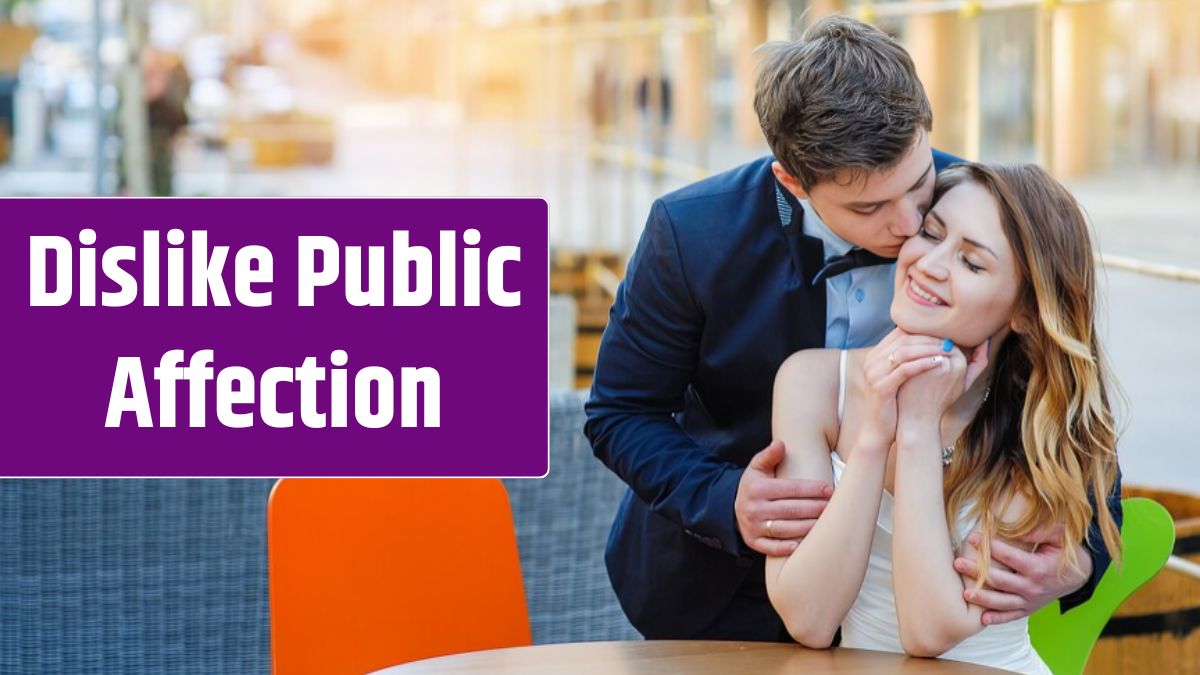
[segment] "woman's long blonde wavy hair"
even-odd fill
[[[1064,554],[1059,572],[1080,567],[1075,543],[1100,537],[1115,561],[1120,562],[1119,532],[1105,500],[1120,497],[1110,495],[1118,472],[1116,450],[1117,430],[1109,403],[1107,371],[1095,330],[1096,272],[1087,222],[1077,202],[1065,188],[1038,166],[963,164],[939,174],[933,200],[965,181],[984,187],[994,197],[1006,237],[1015,255],[1020,281],[1014,330],[995,353],[990,395],[963,434],[944,479],[947,518],[950,524],[968,503],[982,533],[979,586],[985,582],[990,560],[990,536],[1018,539],[1048,524],[1062,524]],[[1006,522],[1000,517],[1017,494],[1024,496],[1030,506],[1018,522]],[[1092,531],[1093,503],[1099,504],[1098,532]]]

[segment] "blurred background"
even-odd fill
[[[858,16],[897,36],[910,49],[935,107],[934,145],[969,159],[1040,162],[1070,185],[1090,213],[1105,264],[1105,334],[1116,373],[1128,394],[1123,459],[1129,481],[1195,491],[1200,484],[1200,457],[1191,424],[1200,372],[1190,339],[1200,327],[1200,0],[609,0],[0,0],[0,196],[534,196],[549,201],[552,254],[551,387],[587,387],[609,303],[654,197],[767,152],[750,103],[756,47],[765,41],[797,38],[807,23],[834,11]]]
[[[551,250],[549,359],[551,476],[540,481],[508,481],[536,643],[631,637],[601,565],[603,544],[623,485],[594,459],[581,433],[583,405],[610,303],[654,197],[767,153],[750,104],[756,47],[766,41],[795,39],[811,21],[836,11],[858,16],[897,36],[911,51],[934,106],[934,145],[969,159],[1039,162],[1067,183],[1090,213],[1103,266],[1102,337],[1123,390],[1121,458],[1126,480],[1167,505],[1176,519],[1177,557],[1200,563],[1200,446],[1195,428],[1200,372],[1194,345],[1200,317],[1200,0],[237,0],[0,0],[0,196],[107,197],[529,196],[547,199]],[[265,507],[271,480],[0,481],[0,672],[265,672],[269,671]],[[1129,618],[1100,643],[1087,672],[1200,673],[1200,587],[1193,572],[1160,576],[1122,609]]]
[[[768,152],[750,103],[757,45],[798,37],[806,24],[833,11],[856,15],[897,36],[910,49],[935,108],[934,145],[969,159],[1040,162],[1070,185],[1092,216],[1108,273],[1108,337],[1116,370],[1129,395],[1126,465],[1130,478],[1188,488],[1200,483],[1190,408],[1200,370],[1189,354],[1189,336],[1200,328],[1200,221],[1200,0],[928,0],[871,2],[828,0],[6,0],[0,2],[0,196],[533,196],[549,203],[553,292],[565,295],[553,310],[552,386],[586,387],[610,300],[654,197]]]

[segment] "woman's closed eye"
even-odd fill
[[[933,242],[940,242],[942,239],[940,235],[922,223],[916,235]],[[970,271],[977,274],[984,271],[984,267],[974,263],[968,259],[965,253],[960,253],[959,256],[965,267]]]
[[[975,264],[970,261],[965,254],[960,254],[960,258],[965,266],[973,273],[977,274],[983,271],[984,267]]]

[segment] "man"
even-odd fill
[[[174,145],[179,132],[189,124],[186,106],[190,88],[190,79],[181,59],[150,48],[143,56],[150,151],[152,190],[153,196],[173,196]]]
[[[873,345],[890,330],[893,259],[905,239],[915,233],[930,203],[935,173],[955,159],[930,148],[931,110],[909,56],[895,41],[873,27],[842,16],[816,23],[800,42],[782,45],[766,55],[756,84],[755,107],[773,155],[689,186],[656,201],[617,297],[601,346],[585,429],[597,456],[629,485],[609,539],[606,560],[615,591],[632,624],[647,637],[791,641],[765,594],[764,555],[786,555],[798,545],[826,504],[832,486],[773,477],[785,449],[770,437],[771,392],[776,369],[789,354],[808,347],[852,348]],[[1085,573],[1061,580],[1056,573],[1062,551],[1046,542],[1033,553],[999,543],[995,559],[1011,569],[971,600],[987,609],[983,621],[996,624],[1024,616],[1061,596],[1066,608],[1087,599],[1110,560],[1105,551],[1080,551]],[[955,563],[968,576],[978,573],[966,560]]]

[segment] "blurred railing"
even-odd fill
[[[1195,563],[1176,555],[1173,555],[1168,558],[1165,568],[1196,580],[1200,580],[1200,564]]]

